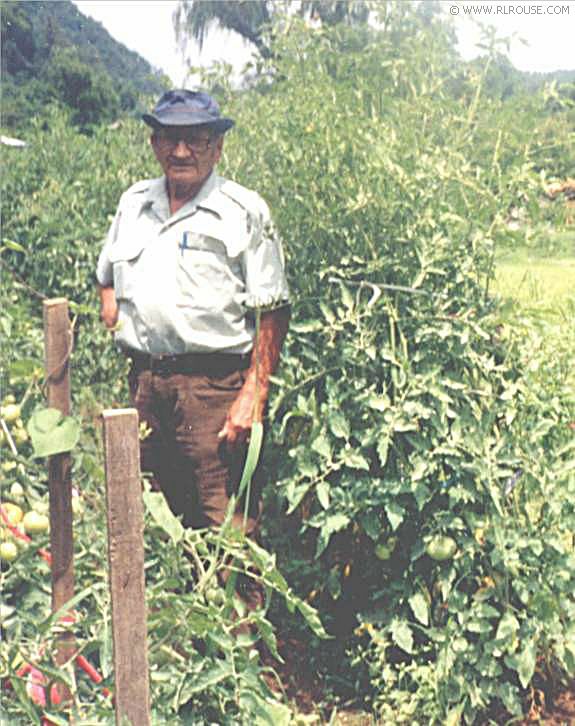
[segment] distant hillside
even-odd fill
[[[112,38],[101,24],[82,14],[70,0],[48,1],[1,0],[0,5],[1,28],[2,124],[8,127],[19,127],[32,115],[39,113],[46,103],[55,101],[71,108],[74,113],[74,121],[81,126],[112,120],[122,113],[134,111],[142,96],[156,96],[170,84],[160,71],[153,69],[147,61]]]
[[[0,123],[7,129],[18,130],[40,115],[49,103],[57,103],[71,110],[72,123],[87,130],[93,125],[114,120],[123,114],[136,113],[138,108],[149,105],[147,96],[157,96],[171,83],[140,56],[112,38],[101,24],[86,16],[69,0],[0,0],[1,38],[2,105]],[[499,56],[491,65],[486,80],[486,93],[502,99],[521,93],[534,93],[546,83],[557,81],[560,96],[575,102],[575,71],[567,70],[550,73],[526,73],[516,70],[506,56]],[[468,63],[469,67],[482,70],[484,60],[479,59]],[[462,75],[468,65],[462,63]]]
[[[504,100],[509,97],[524,93],[535,93],[541,90],[543,86],[555,83],[560,89],[561,94],[565,97],[575,100],[574,94],[575,90],[575,70],[560,70],[549,72],[536,72],[522,71],[515,68],[509,58],[503,54],[497,54],[492,60],[485,78],[485,90],[488,95]],[[480,57],[468,62],[467,66],[477,72],[482,72],[486,61],[486,57]]]

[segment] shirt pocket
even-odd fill
[[[140,259],[146,243],[142,241],[120,242],[112,246],[109,257],[113,270],[113,274],[115,295],[118,300],[133,300],[137,286],[138,263]]]
[[[177,272],[178,302],[180,306],[208,309],[221,309],[226,308],[237,292],[243,288],[239,259],[228,256],[228,246],[225,240],[210,235],[193,232],[185,232],[179,243]]]

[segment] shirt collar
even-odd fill
[[[146,209],[150,209],[163,221],[167,219],[170,215],[168,198],[166,190],[166,179],[164,175],[163,177],[151,180],[149,185],[142,198],[140,213]]]
[[[219,189],[219,178],[213,169],[210,174],[196,195],[183,206],[174,216],[180,217],[193,212],[198,208],[206,209],[216,214],[221,219],[223,215],[224,207]],[[166,176],[152,180],[142,199],[141,211],[149,208],[163,221],[167,221],[170,216],[166,182]]]

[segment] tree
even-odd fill
[[[270,15],[267,0],[240,0],[239,2],[220,0],[213,2],[206,2],[202,0],[182,0],[175,16],[175,26],[178,39],[184,46],[189,34],[197,41],[201,50],[205,39],[211,27],[215,26],[234,31],[256,46],[264,58],[270,57],[271,53],[262,36],[262,30],[270,21]]]
[[[77,52],[71,48],[64,49],[58,48],[53,54],[52,61],[46,74],[46,79],[52,95],[59,101],[73,110],[73,122],[80,126],[87,127],[106,121],[112,120],[119,114],[120,108],[119,99],[110,79],[101,72],[94,71],[80,59]]]
[[[179,42],[184,46],[189,35],[197,41],[201,49],[211,27],[217,26],[237,33],[255,45],[263,58],[270,58],[272,53],[264,38],[263,33],[266,27],[271,22],[273,14],[290,13],[292,8],[302,17],[317,20],[330,26],[342,22],[350,24],[363,23],[367,21],[370,10],[370,3],[366,0],[303,0],[299,4],[287,2],[280,3],[269,0],[181,0],[175,16],[175,27]]]
[[[32,67],[36,50],[36,45],[32,25],[26,12],[16,4],[10,3],[2,3],[0,7],[2,75],[8,74],[12,75]]]

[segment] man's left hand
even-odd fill
[[[290,315],[290,308],[286,306],[276,310],[262,313],[261,317],[259,335],[252,356],[251,366],[247,372],[246,380],[238,396],[229,410],[224,426],[217,436],[221,439],[226,440],[229,447],[248,441],[253,421],[261,421],[269,391],[269,380],[278,363],[281,346],[287,332]],[[259,379],[256,383],[256,374]]]
[[[244,385],[229,411],[224,425],[222,429],[218,434],[218,438],[222,440],[226,440],[228,447],[233,447],[239,444],[244,444],[249,440],[252,424],[254,420],[261,420],[261,414],[263,410],[264,402],[262,399],[259,403],[257,412],[255,409],[255,387],[252,382],[248,380]]]

